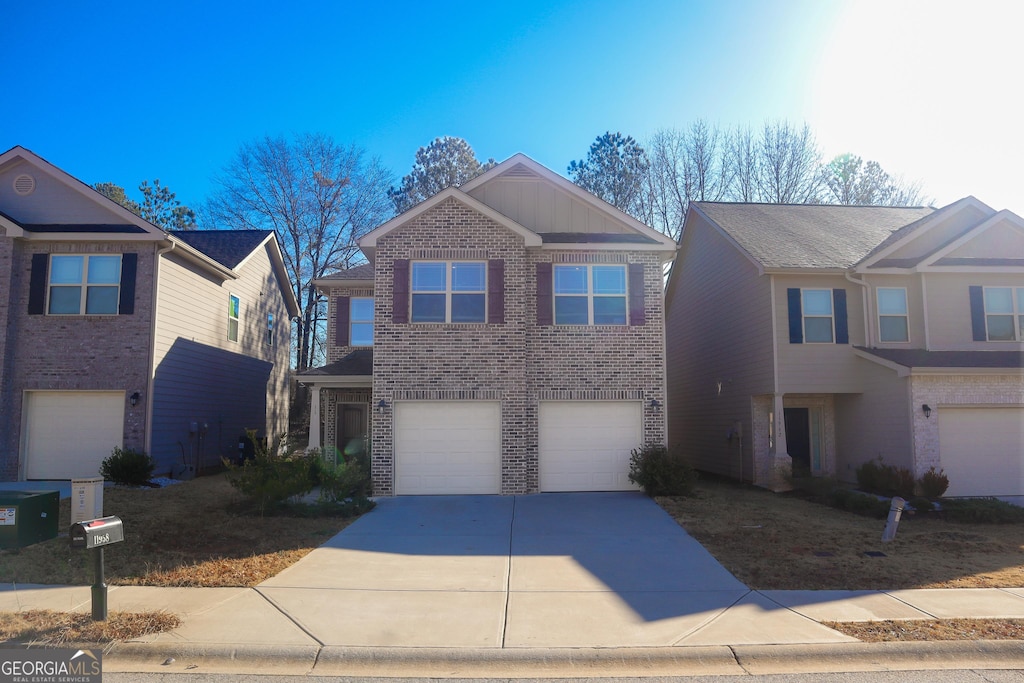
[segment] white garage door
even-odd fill
[[[496,402],[395,402],[395,454],[396,494],[404,495],[469,494],[496,494],[500,492],[501,418],[500,403]]]
[[[114,448],[123,446],[124,392],[28,392],[26,396],[25,475],[27,479],[66,479],[97,476],[102,460],[109,456]]]
[[[631,490],[636,488],[628,479],[628,474],[631,451],[642,444],[642,404],[638,402],[580,402],[541,402],[540,407],[540,485],[542,491],[598,491]]]
[[[942,408],[938,409],[941,463],[950,483],[946,496],[1001,496],[1024,495],[1024,408],[1019,407],[987,408]]]

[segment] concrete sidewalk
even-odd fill
[[[1024,589],[853,591],[752,591],[738,581],[648,498],[631,494],[547,494],[535,496],[384,499],[375,510],[277,576],[254,588],[198,588],[110,587],[110,611],[168,610],[183,618],[175,631],[115,645],[104,658],[107,671],[172,671],[436,677],[653,675],[879,670],[897,668],[1024,668],[1024,642],[976,643],[863,644],[824,626],[820,622],[945,618],[1024,618]],[[89,587],[0,585],[0,611],[39,609],[90,611]]]

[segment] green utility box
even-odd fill
[[[58,532],[59,510],[59,491],[8,491],[0,490],[0,548],[19,548],[56,537]]]

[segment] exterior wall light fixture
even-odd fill
[[[931,417],[930,416],[932,412],[932,408],[927,404],[922,404],[921,408],[926,418],[926,419]]]

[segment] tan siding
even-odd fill
[[[736,477],[740,476],[739,441],[725,438],[736,420],[741,422],[745,436],[752,433],[751,395],[773,393],[770,283],[768,276],[759,276],[753,263],[719,233],[696,217],[687,228],[672,274],[668,296],[666,329],[667,351],[669,441],[681,446],[699,468]],[[742,469],[747,479],[751,470],[750,437],[744,439]]]
[[[779,391],[784,394],[795,393],[838,393],[860,391],[857,359],[851,351],[852,345],[865,345],[864,322],[861,287],[846,280],[841,276],[777,276],[775,276],[775,300],[779,371]],[[787,288],[820,288],[827,289],[842,288],[847,291],[847,316],[850,344],[789,343]]]
[[[1008,222],[994,225],[970,240],[965,244],[949,253],[945,257],[986,258],[1024,257],[1024,231]]]
[[[856,481],[855,470],[860,464],[881,457],[887,464],[913,469],[913,445],[911,432],[909,383],[907,378],[898,377],[896,372],[864,359],[858,359],[858,366],[863,392],[855,394],[840,394],[835,397],[836,407],[837,477],[845,481]]]
[[[992,212],[985,212],[978,208],[969,206],[929,228],[907,244],[885,258],[922,258],[951,241],[990,216]]]
[[[537,232],[623,233],[632,233],[632,229],[547,182],[539,180],[509,179],[498,178],[472,190],[471,196],[522,225]]]
[[[181,462],[183,451],[187,460],[205,465],[214,464],[237,451],[237,439],[243,428],[254,428],[262,434],[282,434],[287,428],[288,375],[290,328],[287,312],[266,251],[260,250],[239,270],[240,278],[221,283],[172,253],[163,258],[160,273],[157,320],[152,451],[164,467]],[[240,298],[239,342],[227,340],[228,293]],[[275,345],[265,344],[267,313],[275,314]],[[191,430],[193,421],[199,429]]]
[[[119,224],[127,222],[101,206],[93,199],[71,190],[65,185],[26,162],[20,162],[4,169],[0,174],[0,203],[6,213],[21,223],[34,224]],[[24,196],[16,194],[12,186],[13,180],[24,173],[35,177],[36,184],[34,192]]]
[[[927,313],[930,337],[930,350],[962,350],[966,349],[989,350],[1021,350],[1024,345],[1012,342],[973,342],[969,287],[973,285],[986,286],[1003,286],[1024,287],[1024,274],[1010,274],[928,273],[924,277],[927,305]]]

